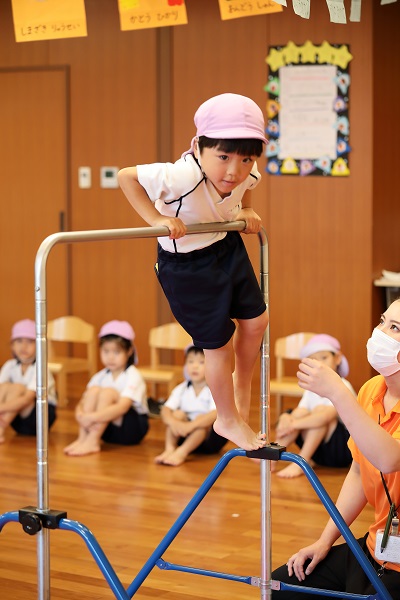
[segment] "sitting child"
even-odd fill
[[[101,440],[110,443],[124,445],[131,445],[138,444],[148,432],[148,413],[145,383],[140,373],[133,364],[135,361],[134,332],[129,322],[113,320],[103,325],[99,333],[100,343],[100,355],[101,361],[105,368],[98,372],[91,378],[83,395],[76,408],[75,414],[79,427],[78,439],[63,449],[68,456],[81,456],[101,451]]]
[[[17,433],[25,435],[36,435],[36,344],[35,321],[28,319],[17,321],[13,326],[11,333],[11,350],[14,357],[6,362],[1,369],[0,374],[0,443],[5,442],[5,430],[9,424]],[[56,418],[56,395],[54,378],[48,372],[48,423],[50,428]]]
[[[299,455],[312,465],[317,464],[322,466],[339,467],[347,467],[351,462],[351,454],[347,446],[349,433],[341,421],[335,408],[329,399],[320,396],[306,389],[298,405],[293,411],[284,413],[279,417],[276,429],[276,442],[283,446],[287,446],[294,442],[300,447]],[[348,360],[342,355],[338,340],[327,334],[318,334],[311,338],[301,351],[301,358],[311,358],[323,362],[339,374],[345,384],[356,397],[355,392],[350,383],[345,379],[349,372]],[[304,471],[297,465],[293,463],[276,473],[278,477],[293,478],[302,475]]]
[[[166,465],[177,466],[183,463],[191,452],[206,454],[218,453],[226,443],[226,439],[217,434],[212,427],[217,415],[215,404],[211,392],[206,383],[205,376],[205,359],[203,350],[192,345],[186,352],[184,371],[186,380],[174,388],[170,396],[161,409],[161,417],[166,426],[165,443],[165,451],[154,459],[156,463]]]

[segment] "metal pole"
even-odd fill
[[[37,412],[37,510],[45,513],[49,511],[48,438],[48,355],[47,332],[47,297],[46,264],[50,251],[56,244],[67,243],[138,238],[151,238],[169,236],[169,230],[165,227],[144,227],[138,228],[61,232],[50,235],[43,241],[38,250],[35,262],[35,290],[36,354],[37,394],[36,406]],[[44,528],[38,532],[37,549],[38,573],[38,600],[50,600],[50,545],[49,530]],[[269,426],[268,369],[266,365],[269,354],[269,334],[267,330],[262,345],[261,378],[262,393],[261,420],[261,430],[266,433],[269,442]],[[246,226],[244,220],[220,223],[195,224],[187,226],[187,234],[214,232],[242,231]],[[262,528],[268,528],[270,502],[266,495],[270,484],[270,462],[261,460],[262,513]],[[268,262],[267,238],[264,229],[259,234],[261,249],[261,285],[267,304],[268,300],[268,276],[266,269]],[[271,570],[271,558],[266,555],[267,542],[265,529],[262,533],[262,576],[264,581],[269,581]]]
[[[260,460],[261,520],[260,526],[261,532],[261,559],[260,590],[261,600],[271,598],[271,591],[269,583],[271,579],[272,567],[271,545],[272,541],[271,522],[271,469],[269,460]],[[263,337],[261,348],[260,381],[260,406],[261,432],[265,433],[267,445],[270,441],[270,397],[269,393],[270,367],[270,329],[268,325]],[[268,313],[269,313],[269,291],[268,268],[269,261],[268,250],[268,241],[264,229],[259,233],[260,247],[260,285]]]

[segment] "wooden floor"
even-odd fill
[[[125,588],[129,585],[216,463],[217,457],[195,457],[180,467],[166,467],[153,464],[153,458],[163,447],[163,426],[160,420],[152,419],[150,433],[140,446],[127,448],[107,445],[99,454],[79,458],[65,457],[63,447],[74,439],[77,431],[72,407],[61,409],[49,440],[50,509],[67,511],[68,519],[80,522],[92,531]],[[167,561],[199,568],[246,576],[260,577],[260,484],[259,465],[246,458],[238,457],[232,461],[163,556]],[[293,480],[282,480],[273,474],[271,487],[272,525],[272,562],[274,568],[285,561],[296,549],[314,540],[328,518],[314,491],[304,476]],[[51,600],[103,600],[116,598],[80,536],[72,531],[50,530],[51,574]],[[189,600],[196,598],[219,600],[246,600],[260,597],[260,589],[245,584],[190,574],[159,570],[156,566],[136,594],[137,598],[163,598],[167,600]],[[7,523],[0,535],[0,592],[2,600],[31,600],[37,598],[37,537],[24,534],[20,523]],[[10,431],[4,444],[0,446],[0,473],[1,481],[0,514],[37,504],[36,462],[36,439],[17,437]],[[320,468],[317,474],[331,497],[335,500],[346,470]],[[368,508],[352,529],[355,535],[365,533],[371,512]],[[258,424],[257,399],[251,421],[255,428]],[[271,423],[275,419],[271,410]]]

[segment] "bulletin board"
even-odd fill
[[[269,140],[266,150],[267,162],[266,171],[272,175],[311,176],[350,176],[349,160],[350,148],[349,95],[350,81],[349,64],[352,59],[348,45],[329,44],[326,40],[321,45],[316,45],[309,41],[302,45],[297,45],[290,41],[284,46],[270,46],[266,62],[269,68],[267,85],[263,86],[268,95],[266,106],[267,118],[267,136]]]

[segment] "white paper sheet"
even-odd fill
[[[291,158],[296,159],[317,159],[324,156],[335,160],[337,156],[336,144],[337,140],[336,120],[337,116],[334,109],[334,103],[337,93],[335,80],[336,72],[336,66],[332,65],[298,66],[285,66],[280,69],[280,111],[279,115],[280,131],[280,141],[279,159]]]

